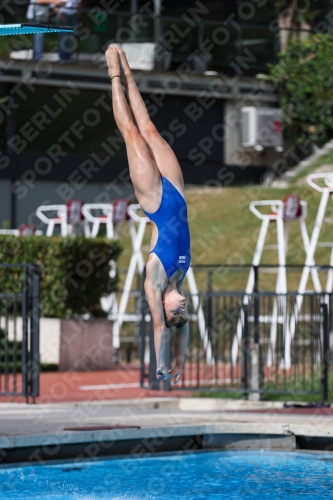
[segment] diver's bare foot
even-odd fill
[[[121,76],[121,70],[118,52],[117,48],[114,46],[110,45],[105,53],[105,55],[108,67],[108,73],[111,79],[116,76]]]
[[[117,47],[118,55],[119,53],[120,62],[122,69],[122,70],[126,77],[128,77],[132,76],[132,73],[128,63],[127,58],[125,53],[122,48]]]

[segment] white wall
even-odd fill
[[[61,320],[52,318],[40,318],[40,360],[42,363],[59,364],[60,354],[60,330]],[[22,340],[22,318],[18,317],[16,322],[17,340]],[[9,340],[14,340],[14,324],[12,318],[8,324],[8,336]]]

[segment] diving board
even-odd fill
[[[21,23],[19,24],[14,24],[0,25],[0,36],[17,35],[24,35],[42,33],[53,33],[64,32],[73,33],[74,31],[73,27],[48,25],[40,24]]]

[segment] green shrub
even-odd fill
[[[321,143],[333,134],[333,76],[332,72],[333,54],[333,35],[315,34],[308,37],[306,41],[295,40],[290,43],[285,53],[280,55],[279,64],[270,67],[270,79],[277,84],[280,97],[280,106],[283,110],[287,127],[292,131],[292,135],[297,138],[297,142],[308,142]]]
[[[28,236],[16,237],[9,235],[0,235],[0,263],[5,264],[28,263],[39,264],[41,271],[41,316],[62,318],[68,315],[81,315],[87,313],[97,316],[103,315],[99,300],[117,288],[117,278],[109,278],[109,260],[117,260],[121,250],[120,244],[116,241],[111,241],[105,238],[90,239],[80,236],[73,238],[68,238],[37,236]],[[8,293],[21,293],[23,274],[21,268],[1,268],[0,273],[0,291]]]

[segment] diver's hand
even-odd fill
[[[183,373],[183,367],[181,366],[177,366],[177,365],[168,371],[169,377],[170,378],[175,378],[174,384],[177,384],[179,381]]]
[[[174,384],[178,383],[183,373],[183,367],[181,366],[177,366],[176,364],[176,366],[169,370],[168,370],[164,367],[157,368],[156,373],[156,377],[158,380],[162,380],[175,379]]]
[[[168,370],[164,367],[160,367],[156,369],[156,378],[159,380],[166,380],[171,378],[169,375]]]

